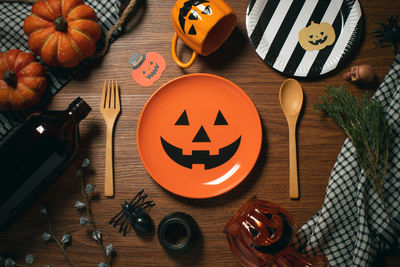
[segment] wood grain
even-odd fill
[[[113,262],[113,266],[240,266],[232,254],[222,231],[225,224],[239,207],[250,197],[255,196],[278,204],[291,212],[299,227],[312,217],[322,206],[330,172],[343,143],[345,136],[335,123],[320,112],[313,111],[313,106],[324,93],[326,85],[343,85],[355,95],[374,90],[387,73],[394,58],[394,54],[389,45],[378,49],[376,39],[371,32],[378,27],[376,20],[386,21],[389,14],[400,15],[400,1],[384,0],[377,1],[361,0],[366,24],[363,41],[360,48],[350,63],[343,68],[318,79],[300,79],[304,92],[304,103],[297,127],[297,146],[300,199],[292,200],[288,198],[289,182],[289,157],[287,124],[280,107],[278,95],[281,83],[287,78],[262,62],[253,50],[246,36],[245,23],[245,12],[248,0],[226,0],[238,13],[238,25],[229,39],[218,51],[207,57],[199,57],[191,68],[182,71],[172,60],[170,49],[173,32],[170,15],[174,1],[162,1],[150,0],[144,1],[125,27],[122,34],[112,45],[104,58],[92,61],[85,71],[78,75],[53,98],[49,109],[63,109],[79,95],[92,106],[93,110],[81,124],[81,149],[78,158],[8,231],[0,234],[0,252],[10,254],[23,265],[25,254],[35,254],[34,266],[69,266],[54,243],[44,244],[39,237],[47,229],[46,218],[39,214],[39,205],[43,202],[51,203],[52,218],[58,238],[67,232],[72,234],[72,244],[66,250],[78,266],[93,266],[102,261],[102,256],[95,242],[86,236],[87,228],[79,225],[80,214],[74,208],[75,201],[81,199],[80,182],[75,173],[84,158],[90,158],[92,173],[88,178],[89,182],[96,184],[100,197],[91,204],[96,222],[106,244],[112,242],[118,254]],[[251,98],[259,112],[263,126],[263,144],[259,159],[250,175],[238,186],[226,194],[210,199],[199,200],[182,198],[168,192],[159,186],[148,174],[141,162],[136,145],[136,127],[141,110],[148,99],[156,89],[169,80],[184,74],[198,72],[211,73],[227,78],[243,89]],[[142,188],[157,205],[149,211],[156,225],[170,212],[181,211],[191,214],[197,222],[201,231],[201,238],[192,251],[185,255],[175,256],[167,254],[160,245],[154,233],[148,236],[139,236],[132,231],[124,238],[107,223],[119,210],[122,202],[130,199]],[[114,138],[115,197],[111,199],[104,198],[104,179],[106,127],[99,109],[102,87],[105,79],[118,79],[121,96],[121,113],[115,127]],[[163,55],[167,62],[167,68],[162,77],[150,88],[139,87],[132,79],[129,58],[135,52],[145,53],[153,50]],[[351,65],[372,64],[379,80],[373,86],[360,86],[344,81],[341,76]],[[400,266],[400,254],[381,259],[388,266]],[[184,61],[190,57],[191,52],[179,43],[178,48]]]

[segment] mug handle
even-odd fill
[[[193,51],[191,59],[186,63],[181,62],[176,53],[176,47],[178,39],[178,36],[176,32],[175,31],[174,35],[171,48],[172,56],[177,65],[182,68],[187,68],[191,66],[193,64],[197,57],[197,52]]]

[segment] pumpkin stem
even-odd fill
[[[8,70],[6,70],[3,76],[3,79],[6,83],[8,85],[11,87],[15,88],[17,84],[17,75],[14,71]]]
[[[66,19],[64,17],[60,16],[61,17],[56,18],[54,21],[55,30],[63,32],[66,32],[68,27],[68,23]]]

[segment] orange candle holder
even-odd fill
[[[320,255],[309,258],[300,254],[292,247],[291,243],[295,234],[296,226],[294,218],[284,209],[276,204],[266,201],[258,199],[254,197],[246,202],[235,214],[229,221],[224,228],[231,250],[235,256],[243,266],[276,266],[295,267],[316,266],[320,267],[327,266],[327,259],[325,255]]]

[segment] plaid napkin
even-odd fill
[[[24,3],[14,3],[0,2],[0,52],[5,52],[10,49],[16,48],[29,53],[29,49],[27,43],[28,38],[23,31],[23,24],[26,17],[31,13],[32,5]],[[73,69],[57,68],[52,68],[47,71],[47,90],[43,95],[39,104],[35,107],[24,112],[18,111],[0,111],[0,141],[13,129],[22,123],[25,117],[35,109],[43,109],[49,102],[54,95],[71,80],[74,75],[82,70],[87,64],[89,60],[85,60],[79,65]],[[119,18],[119,13],[121,4],[120,0],[84,0],[86,4],[91,6],[96,12],[98,17],[98,21],[102,30],[102,39],[97,43],[101,45],[106,33],[110,30]],[[117,29],[112,35],[110,42],[114,41],[118,35],[121,29]]]
[[[388,250],[396,241],[389,223],[388,215],[383,208],[383,204],[373,189],[356,160],[355,148],[347,137],[334,165],[326,191],[326,195],[323,206],[309,221],[298,230],[295,240],[294,245],[298,250],[310,256],[323,253],[327,256],[330,266],[368,266],[372,264],[376,255],[380,251]],[[398,235],[400,228],[400,50],[391,68],[391,69],[374,95],[375,99],[382,104],[387,119],[393,128],[390,135],[390,149],[388,171],[384,187],[384,197],[388,213],[390,214]]]

